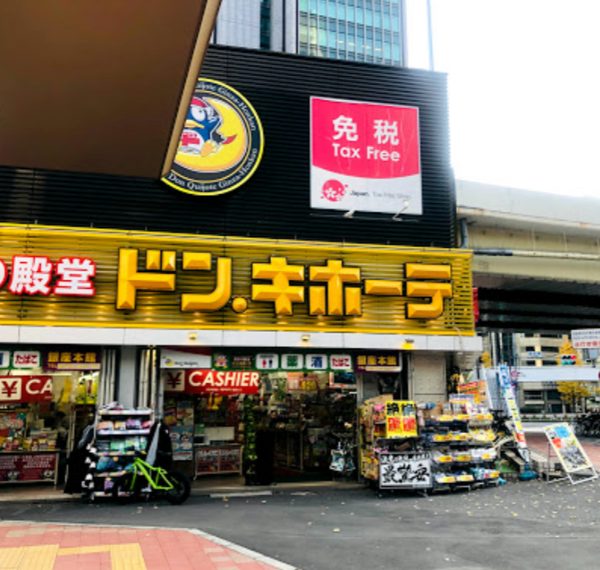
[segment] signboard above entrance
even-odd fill
[[[281,331],[407,334],[474,335],[473,309],[471,290],[471,252],[465,250],[309,242],[198,235],[136,233],[114,230],[70,229],[33,226],[0,226],[0,260],[5,260],[8,273],[13,271],[9,261],[24,252],[34,258],[70,258],[91,259],[96,269],[93,297],[51,296],[33,292],[17,297],[0,283],[0,325],[47,325],[49,318],[57,326],[120,327]],[[34,267],[27,278],[36,283],[39,277]]]
[[[161,368],[181,368],[185,369],[204,368],[210,368],[212,364],[212,359],[209,348],[207,351],[201,351],[197,350],[193,352],[189,351],[183,351],[167,349],[161,349],[160,360],[160,364]]]
[[[402,362],[400,358],[400,353],[381,352],[383,353],[376,353],[362,354],[357,356],[356,359],[357,370],[371,372],[400,372],[402,369]]]

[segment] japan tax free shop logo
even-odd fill
[[[263,128],[258,115],[248,100],[233,88],[218,81],[200,78],[197,83],[187,114],[175,159],[171,169],[162,180],[175,189],[194,195],[218,195],[234,190],[246,182],[256,170],[262,157],[264,142]]]

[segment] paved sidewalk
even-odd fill
[[[534,433],[526,432],[526,440],[528,445],[531,450],[536,452],[541,458],[546,459],[548,454],[548,438],[542,433]],[[591,440],[587,438],[580,438],[579,440],[581,445],[585,451],[593,465],[598,469],[600,469],[600,440],[596,439]],[[557,461],[555,454],[553,452],[552,456],[555,462]]]
[[[196,530],[181,530],[153,528],[82,525],[66,525],[14,522],[1,522],[0,527],[0,569],[5,570],[209,570],[294,570],[293,567]]]

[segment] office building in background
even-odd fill
[[[292,53],[317,57],[391,65],[406,65],[404,0],[223,0],[213,36],[213,43],[217,44]]]

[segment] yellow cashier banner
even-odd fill
[[[69,326],[226,329],[449,334],[474,334],[470,252],[462,250],[309,242],[65,228],[0,225],[0,324],[61,325]]]

